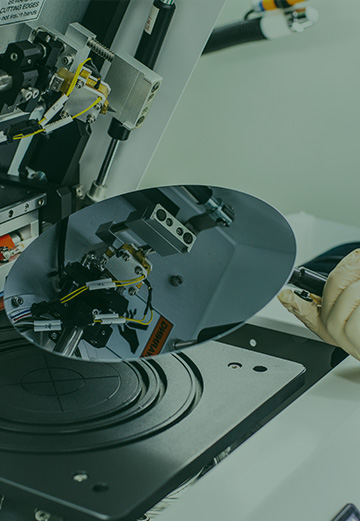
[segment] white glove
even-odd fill
[[[283,290],[278,297],[282,304],[325,342],[338,346],[360,361],[360,248],[352,252],[342,260],[330,274],[324,288],[321,304],[315,302],[307,302],[299,297],[290,289]]]

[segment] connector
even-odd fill
[[[41,121],[41,125],[44,126],[60,111],[68,100],[69,99],[67,95],[63,94],[59,99],[58,101],[53,104],[50,108],[44,115]]]
[[[116,288],[116,283],[110,278],[108,279],[101,279],[87,282],[86,285],[90,291],[104,289],[109,289]]]
[[[34,321],[34,332],[55,331],[61,331],[62,329],[62,325],[60,320],[37,320],[39,321]]]
[[[6,130],[7,140],[8,142],[12,142],[16,136],[21,136],[25,137],[33,135],[35,133],[40,130],[43,130],[41,126],[37,120],[26,120],[28,121],[23,121],[17,124],[12,125]]]
[[[100,322],[103,325],[119,324],[123,324],[126,322],[126,318],[122,317],[115,313],[111,314],[100,314],[94,315],[94,320],[96,320],[96,322]]]

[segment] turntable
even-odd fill
[[[0,427],[0,492],[5,497],[0,515],[12,521],[44,520],[89,521],[101,520],[122,521],[135,521],[180,485],[197,475],[218,456],[246,435],[254,426],[303,385],[304,370],[301,365],[258,353],[210,341],[201,348],[192,348],[183,353],[163,355],[154,359],[115,363],[92,363],[60,357],[37,349],[16,335],[12,329],[9,340],[1,344],[0,385],[1,404]]]

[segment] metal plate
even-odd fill
[[[37,350],[28,344],[11,344],[0,349],[0,392],[7,398],[0,401],[0,489],[10,503],[39,509],[65,519],[80,521],[134,521],[184,481],[197,473],[217,455],[248,432],[258,422],[301,386],[303,378],[303,366],[294,363],[209,341],[202,350],[191,348],[186,354],[166,355],[155,360],[115,364],[94,364],[62,358]]]
[[[152,303],[154,310],[153,320],[140,330],[130,333],[138,338],[136,347],[125,338],[132,324],[129,318],[138,319],[143,315],[148,293],[144,284],[133,297],[122,288],[128,302],[126,326],[113,325],[111,335],[105,347],[95,347],[84,340],[79,343],[82,358],[107,361],[138,358],[145,355],[163,353],[181,348],[186,343],[194,344],[217,338],[237,328],[269,302],[287,280],[292,271],[295,257],[295,240],[289,224],[272,206],[250,195],[222,188],[211,187],[212,196],[233,209],[235,217],[230,226],[215,226],[215,221],[206,213],[204,205],[197,202],[184,187],[177,186],[135,192],[107,200],[72,215],[69,220],[65,256],[66,262],[80,261],[85,253],[92,251],[106,251],[113,237],[107,230],[110,222],[125,223],[129,220],[129,225],[116,233],[118,244],[131,243],[138,248],[148,244],[160,252],[158,244],[148,232],[149,227],[134,227],[133,214],[148,215],[147,208],[159,203],[167,208],[167,216],[172,216],[188,230],[191,223],[200,229],[210,227],[197,233],[196,241],[189,253],[180,253],[177,243],[173,255],[153,253],[146,257],[153,267],[148,279],[153,289]],[[30,341],[50,351],[58,345],[48,331],[34,334],[30,308],[34,302],[49,301],[59,298],[56,288],[57,257],[59,225],[47,231],[28,248],[16,262],[8,278],[5,290],[6,311],[11,320]],[[75,316],[82,297],[70,297]],[[169,235],[159,238],[171,246]],[[173,284],[174,277],[180,277],[182,284]],[[14,303],[14,297],[21,297],[23,304]],[[118,271],[116,279],[125,280]],[[102,314],[110,312],[100,308]],[[23,331],[22,324],[28,328]],[[162,345],[159,349],[160,336]]]
[[[37,210],[46,204],[46,193],[35,193],[32,191],[24,188],[7,185],[0,185],[0,225],[10,220],[35,210]]]

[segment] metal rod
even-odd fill
[[[67,357],[72,357],[78,345],[81,340],[84,330],[82,327],[77,326],[72,328],[65,328],[55,347],[54,352],[59,353]]]
[[[95,39],[91,39],[87,42],[87,46],[96,54],[102,58],[110,62],[110,64],[113,60],[115,56],[115,54],[109,49],[104,45]]]
[[[120,141],[113,138],[111,141],[107,151],[100,170],[98,176],[96,180],[96,184],[101,187],[105,186],[111,166],[112,162],[113,162],[116,151],[119,145]]]
[[[288,283],[307,291],[320,297],[322,296],[324,287],[327,281],[327,277],[323,275],[308,269],[309,268],[302,267],[298,268],[295,268],[293,273]]]

